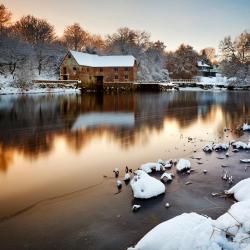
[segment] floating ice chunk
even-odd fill
[[[250,125],[249,125],[246,123],[244,123],[242,127],[243,132],[244,131],[246,131],[250,130]]]
[[[232,146],[237,149],[250,149],[250,143],[248,143],[248,144],[241,141],[237,141],[237,142],[232,143]]]
[[[165,187],[163,183],[155,178],[154,178],[150,176],[145,172],[141,170],[137,170],[135,173],[135,175],[131,181],[130,184],[132,188],[135,199],[136,198],[146,199],[157,196],[165,192]]]
[[[172,174],[170,173],[163,173],[161,177],[160,178],[163,182],[172,181],[173,177],[172,179]]]
[[[214,144],[213,147],[214,150],[228,150],[229,146],[229,144],[223,143],[216,143],[218,144]]]
[[[209,144],[208,144],[204,146],[203,149],[204,152],[212,152],[213,150],[213,146]]]
[[[177,162],[176,168],[178,171],[182,171],[186,170],[191,169],[191,164],[189,160],[183,159],[179,159],[178,164]]]

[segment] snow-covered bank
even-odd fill
[[[10,75],[6,76],[0,75],[0,95],[15,94],[27,94],[48,93],[57,93],[61,92],[70,93],[77,93],[81,91],[71,86],[66,87],[56,86],[46,88],[40,84],[35,84],[30,82],[22,86],[16,82],[15,83],[16,80],[11,76]],[[38,76],[33,76],[33,78],[31,79],[38,80],[36,79],[51,80],[58,80],[58,76],[45,74],[44,75]]]
[[[71,88],[34,88],[23,90],[18,88],[12,87],[5,87],[0,89],[0,95],[17,94],[30,94],[47,93],[80,93],[80,91],[79,89]]]
[[[217,76],[215,77],[199,77],[197,78],[199,86],[200,85],[205,85],[203,86],[207,85],[218,86],[223,86],[227,87],[229,83],[229,81],[227,77]]]
[[[137,246],[128,248],[128,250],[170,250],[181,249],[190,250],[197,249],[210,250],[223,249],[231,250],[242,249],[246,250],[250,248],[250,177],[240,182],[229,190],[224,192],[227,194],[233,194],[235,198],[239,201],[235,204],[224,214],[215,220],[195,213],[184,213],[160,224],[147,233],[136,245]]]

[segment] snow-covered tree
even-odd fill
[[[134,56],[139,64],[138,75],[139,80],[147,81],[164,80],[168,80],[168,72],[165,67],[165,44],[159,41],[155,42],[150,41],[150,36],[147,32],[143,31],[133,30],[126,27],[120,28],[117,32],[107,37],[107,43],[106,54],[113,54],[126,55],[130,54]]]
[[[222,70],[224,75],[230,78],[233,78],[232,84],[243,85],[250,83],[250,32],[245,31],[233,40],[230,36],[225,37],[220,43],[221,61]]]

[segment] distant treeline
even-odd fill
[[[226,76],[239,78],[242,81],[249,81],[250,69],[249,63],[250,45],[250,35],[247,31],[243,33],[233,41],[230,37],[226,37],[220,44],[220,57],[217,56],[214,48],[205,48],[199,52],[195,51],[192,46],[181,44],[176,51],[166,52],[166,45],[161,41],[152,41],[149,33],[142,31],[130,29],[126,27],[118,29],[115,33],[104,37],[92,34],[76,23],[66,27],[61,38],[56,35],[55,28],[47,20],[38,18],[31,15],[24,16],[19,20],[15,22],[12,21],[12,14],[4,5],[0,5],[0,75],[12,80],[12,84],[20,86],[25,86],[31,79],[59,77],[59,66],[67,50],[74,50],[103,55],[112,54],[132,54],[139,63],[138,79],[143,80],[165,80],[169,79],[169,75],[174,78],[191,78],[197,75],[197,60],[201,60],[208,64],[220,64],[223,72]]]

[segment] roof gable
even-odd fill
[[[70,51],[71,54],[79,65],[81,66],[96,67],[133,67],[135,63],[135,58],[131,55],[126,55],[106,56],[102,56],[85,53],[74,51]]]

